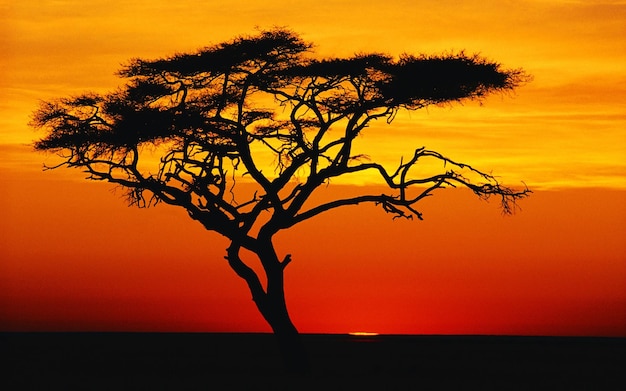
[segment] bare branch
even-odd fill
[[[274,29],[184,54],[153,60],[134,59],[118,73],[129,80],[125,86],[107,95],[89,94],[43,103],[33,117],[32,126],[45,129],[48,133],[34,144],[35,149],[58,152],[65,162],[45,170],[66,166],[86,170],[89,179],[109,181],[126,189],[130,204],[145,207],[162,202],[182,207],[205,226],[231,238],[248,237],[255,225],[269,237],[280,230],[334,208],[372,202],[396,218],[423,217],[414,205],[438,189],[448,187],[467,187],[481,198],[499,197],[504,214],[514,212],[518,201],[531,193],[527,188],[519,191],[503,186],[496,178],[469,165],[452,160],[435,151],[419,147],[408,161],[402,161],[393,172],[387,171],[381,162],[364,162],[353,151],[353,142],[374,120],[384,119],[391,124],[399,110],[414,110],[428,106],[482,98],[491,93],[511,90],[531,79],[521,69],[506,70],[498,63],[463,53],[434,56],[404,55],[397,59],[378,53],[365,53],[346,58],[313,59],[307,55],[312,46],[290,31]],[[314,191],[334,178],[373,170],[388,189],[387,194],[375,195],[368,194],[332,201],[303,211],[303,207]],[[415,176],[413,168],[425,159],[433,159],[443,164],[444,170],[431,176]],[[244,176],[256,183],[257,189],[238,203],[235,197]],[[144,158],[145,150],[161,154],[156,164]],[[261,156],[273,156],[273,167],[268,167]]]

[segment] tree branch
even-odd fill
[[[235,241],[233,241],[227,250],[227,254],[224,258],[228,261],[229,265],[235,272],[239,276],[246,282],[252,294],[252,298],[260,307],[264,306],[264,302],[266,293],[257,275],[252,268],[251,268],[242,261],[239,255],[241,245]]]

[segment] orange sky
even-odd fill
[[[511,186],[523,180],[536,191],[515,216],[504,219],[496,208],[458,191],[444,191],[422,204],[425,222],[398,222],[371,208],[347,209],[309,222],[282,236],[280,251],[294,254],[294,261],[287,270],[287,296],[294,321],[302,332],[345,332],[358,330],[397,333],[528,334],[571,335],[626,335],[626,174],[626,1],[387,1],[383,4],[372,1],[247,1],[234,4],[200,1],[126,1],[92,2],[60,1],[0,2],[0,138],[0,171],[2,218],[0,225],[0,330],[123,330],[268,331],[244,286],[221,259],[227,242],[190,221],[182,211],[167,207],[144,210],[128,209],[110,186],[82,181],[82,174],[68,170],[41,173],[41,163],[55,158],[30,152],[26,145],[40,135],[25,125],[39,100],[88,91],[107,92],[122,82],[112,74],[130,57],[159,57],[196,48],[272,26],[288,26],[316,44],[316,52],[322,55],[346,55],[366,51],[439,53],[454,50],[476,51],[509,67],[524,67],[535,79],[510,96],[492,96],[481,104],[429,109],[398,116],[392,125],[381,124],[367,130],[357,147],[390,166],[422,145],[500,176]],[[327,192],[353,192],[360,185],[372,186],[370,177],[357,177]]]

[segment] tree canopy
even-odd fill
[[[236,232],[250,228],[262,211],[271,210],[278,228],[286,228],[331,208],[363,202],[374,202],[397,216],[422,216],[412,205],[437,188],[463,185],[482,197],[500,196],[505,212],[510,212],[514,201],[527,194],[501,186],[494,177],[453,161],[436,152],[420,148],[393,172],[352,153],[352,142],[373,120],[381,118],[391,122],[399,109],[411,110],[468,99],[480,99],[488,93],[511,90],[529,78],[522,70],[503,70],[500,64],[462,53],[436,56],[403,55],[398,59],[380,53],[358,54],[348,58],[315,59],[312,55],[312,45],[288,30],[271,30],[252,36],[245,36],[191,53],[154,60],[134,59],[118,72],[129,81],[123,87],[107,95],[89,94],[43,103],[34,116],[33,126],[46,128],[49,134],[35,143],[35,149],[56,151],[66,158],[61,165],[84,168],[91,179],[113,182],[127,188],[130,203],[141,206],[164,202],[185,207],[193,217],[209,228],[230,237]],[[390,193],[339,200],[302,211],[304,202],[318,186],[336,176],[374,169],[390,189]],[[410,167],[423,157],[438,158],[450,168],[438,175],[425,178],[412,178],[407,175]],[[260,185],[259,192],[238,203],[232,194],[237,170]],[[158,168],[150,172],[141,152],[156,149],[161,153]],[[472,183],[461,174],[462,168],[479,174],[483,182]],[[267,157],[269,152],[276,170],[264,170],[257,156]],[[418,194],[409,197],[406,190],[411,186],[424,188]]]

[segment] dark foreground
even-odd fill
[[[137,389],[205,389],[210,390],[263,389],[372,389],[379,390],[402,389],[551,389],[626,390],[626,339],[610,338],[501,337],[467,336],[392,336],[358,337],[342,335],[304,335],[312,363],[311,375],[305,377],[284,375],[272,335],[263,334],[64,333],[0,333],[0,347],[3,361],[0,389],[7,390],[37,389],[108,389],[112,390]]]

